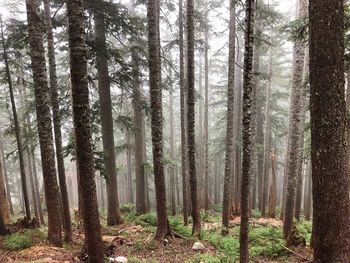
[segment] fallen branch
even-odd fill
[[[188,239],[188,238],[179,234],[174,231],[173,232],[173,236],[179,238],[184,239]]]
[[[282,247],[290,252],[296,256],[303,260],[303,262],[307,262],[310,263],[313,261],[309,259],[304,257],[305,256],[303,256],[299,254],[287,247],[282,244],[281,245]]]

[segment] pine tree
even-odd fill
[[[313,262],[317,263],[330,262],[350,262],[350,215],[349,185],[346,143],[346,115],[344,85],[344,1],[320,0],[318,1],[310,1],[309,13],[310,37],[310,104],[311,126],[311,145],[313,196],[313,237],[314,257]]]
[[[100,263],[104,262],[103,248],[101,238],[100,226],[95,182],[94,177],[94,165],[91,132],[91,121],[89,103],[89,95],[87,77],[87,66],[85,36],[85,29],[84,0],[73,0],[67,2],[69,47],[70,55],[70,71],[71,79],[73,112],[75,143],[75,153],[77,162],[78,174],[79,194],[81,197],[81,205],[83,217],[85,240],[89,263]]]

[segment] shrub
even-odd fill
[[[186,226],[183,225],[183,221],[182,218],[178,217],[171,217],[170,219],[169,217],[169,222],[173,230],[177,233],[183,236],[187,237],[191,237],[192,231],[190,227]]]
[[[144,214],[135,219],[135,224],[136,224],[144,226],[156,226],[157,224],[157,218],[156,213],[152,212],[150,213]]]
[[[120,211],[123,213],[135,213],[136,205],[132,203],[123,203],[125,204],[121,204],[120,207]]]
[[[311,221],[302,220],[302,221],[296,223],[296,226],[299,233],[305,240],[307,244],[308,243],[309,245],[310,241],[312,232],[312,225]]]
[[[20,233],[16,233],[6,236],[4,241],[4,245],[7,250],[18,250],[22,249],[27,248],[37,243],[38,243],[42,242],[45,238],[45,234],[38,229],[30,230],[32,229],[28,230],[23,231],[25,232]]]

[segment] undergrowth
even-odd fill
[[[5,237],[4,241],[4,245],[7,250],[12,250],[10,251],[24,249],[39,243],[46,239],[46,235],[44,232],[39,229],[28,229],[21,232],[12,234]]]

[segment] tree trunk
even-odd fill
[[[242,162],[241,196],[241,216],[240,239],[240,263],[249,263],[249,245],[248,241],[249,221],[249,201],[250,179],[252,167],[251,168],[252,138],[251,134],[252,124],[251,113],[253,90],[253,85],[252,80],[253,76],[252,61],[253,57],[254,33],[255,0],[246,0],[246,16],[245,43],[244,66],[243,96],[242,107],[243,105],[243,116],[242,121],[243,125],[242,132],[242,149],[243,153]]]
[[[37,202],[38,202],[38,208],[40,223],[44,225],[45,225],[44,213],[43,212],[41,200],[39,190],[39,183],[37,173],[36,163],[35,156],[35,149],[33,145],[31,145],[29,146],[30,156],[30,160],[32,164],[33,172],[33,177],[35,193]]]
[[[293,227],[293,221],[295,202],[296,183],[297,179],[298,163],[300,157],[299,148],[300,142],[299,144],[301,133],[300,129],[302,106],[302,93],[303,75],[303,71],[305,52],[305,48],[300,40],[297,40],[294,45],[292,86],[291,105],[289,138],[289,145],[290,149],[287,167],[287,171],[286,176],[287,176],[286,197],[284,215],[283,234],[286,239]],[[299,18],[303,18],[307,13],[307,0],[299,0]]]
[[[160,47],[159,18],[160,7],[158,0],[149,0],[147,8],[148,30],[149,74],[150,97],[151,109],[151,122],[152,140],[154,175],[156,198],[157,224],[156,240],[163,241],[168,234],[171,234],[170,226],[168,222],[166,202],[166,198],[163,160],[163,132],[162,109],[161,69]]]
[[[268,204],[268,190],[270,170],[271,143],[271,99],[272,77],[272,49],[271,46],[269,52],[268,75],[268,81],[266,91],[266,95],[265,118],[265,122],[264,145],[264,149],[263,172],[262,201],[261,212],[261,216],[266,218],[266,207]]]
[[[174,129],[173,98],[173,89],[172,84],[171,82],[169,89],[169,108],[170,114],[169,118],[170,128],[170,157],[172,163],[175,160],[175,154],[174,143],[175,145],[174,138]],[[176,205],[175,186],[175,175],[176,177],[175,168],[175,164],[171,163],[170,166],[170,200],[172,215],[175,216],[176,214]],[[172,81],[172,73],[170,68],[170,81]]]
[[[194,236],[199,236],[201,229],[200,216],[198,200],[197,178],[196,171],[196,162],[195,157],[196,153],[195,134],[195,90],[194,83],[195,85],[194,70],[195,65],[194,60],[194,0],[187,0],[187,31],[188,29],[187,37],[188,49],[187,60],[188,58],[187,67],[187,79],[188,83],[187,92],[187,119],[188,141],[188,151],[189,169],[190,187],[192,210],[193,225],[192,234]]]
[[[108,53],[106,45],[105,27],[104,16],[102,13],[96,13],[94,17],[95,24],[96,58],[96,63],[98,79],[98,84],[100,107],[102,133],[103,149],[104,153],[103,158],[104,160],[105,174],[107,185],[107,225],[111,226],[121,224],[122,220],[120,215],[116,168],[113,124],[112,107],[110,89],[110,85],[108,65]]]
[[[52,126],[51,120],[49,88],[47,79],[45,58],[44,41],[42,30],[43,26],[39,11],[39,0],[26,0],[29,40],[31,55],[33,73],[36,110],[42,164],[42,168],[44,180],[45,195],[48,214],[48,240],[57,246],[62,244],[61,236],[62,224],[60,197],[56,174],[55,161],[55,155],[53,143]]]
[[[44,0],[45,17],[46,21],[46,27],[48,50],[47,54],[49,62],[49,73],[51,97],[53,120],[55,139],[55,144],[58,176],[60,189],[62,209],[62,216],[64,232],[64,241],[68,242],[72,241],[72,227],[68,195],[65,172],[64,160],[63,153],[62,144],[61,121],[59,105],[59,98],[57,86],[56,62],[55,58],[54,41],[52,27],[52,23],[50,9],[50,0]]]
[[[235,77],[235,35],[236,31],[235,18],[235,0],[230,0],[230,12],[229,45],[229,56],[228,65],[229,65],[228,74],[227,104],[226,142],[225,165],[224,179],[223,202],[223,206],[222,223],[223,227],[228,228],[229,224],[230,211],[231,191],[231,182],[233,171],[234,147],[234,99]]]
[[[252,165],[253,169],[252,176],[252,202],[251,206],[254,211],[257,207],[257,201],[261,193],[261,189],[260,185],[261,181],[259,175],[262,174],[261,170],[260,163],[262,164],[262,158],[260,162],[259,160],[262,150],[260,146],[263,144],[263,121],[261,117],[262,113],[261,105],[260,101],[261,101],[259,92],[260,74],[259,68],[260,60],[260,45],[259,41],[255,41],[253,55],[253,90],[252,113],[252,143],[253,141],[252,150]],[[255,25],[256,35],[261,34],[261,31],[258,18],[256,20]]]
[[[89,103],[89,95],[87,79],[87,69],[85,35],[84,0],[67,1],[68,21],[69,49],[70,53],[70,69],[72,92],[73,112],[75,143],[75,153],[79,172],[78,177],[78,183],[81,196],[81,204],[83,213],[84,233],[86,238],[85,242],[87,246],[88,259],[89,263],[100,263],[104,262],[104,256],[101,238],[100,226],[96,193],[96,187],[94,179],[94,167],[93,152],[91,134],[91,123]]]
[[[144,158],[143,147],[144,149],[143,125],[143,121],[144,115],[142,107],[142,95],[140,79],[140,74],[139,57],[136,49],[134,47],[131,52],[133,71],[133,98],[134,120],[134,137],[135,159],[135,165],[136,187],[136,214],[143,214],[147,212],[146,203],[145,183]],[[130,8],[130,12],[131,16],[135,16],[134,7],[134,0],[130,0],[129,4]]]
[[[128,129],[127,128],[125,132],[126,136],[126,142],[128,146],[126,150],[127,164],[126,175],[127,173],[127,198],[129,202],[133,203],[133,188],[132,171],[132,167],[131,150],[132,144],[130,141],[130,130]]]
[[[277,165],[276,148],[275,148],[272,153],[271,156],[271,165],[272,175],[270,188],[269,203],[269,218],[275,218],[276,216],[276,196],[277,192],[276,185],[276,173]]]
[[[180,74],[180,97],[181,131],[181,163],[182,185],[183,211],[184,225],[188,224],[189,209],[188,198],[189,200],[188,187],[188,167],[187,144],[187,140],[186,125],[187,121],[186,116],[186,93],[184,67],[184,50],[183,27],[183,1],[179,0],[179,52]]]
[[[208,55],[209,45],[208,34],[209,36],[208,28],[206,28],[205,37],[205,70],[204,68],[205,74],[205,96],[204,117],[204,137],[203,135],[204,142],[204,187],[205,203],[204,207],[207,212],[209,209],[210,202],[209,183],[209,149],[208,144],[209,146],[208,139],[209,133],[208,129],[209,107],[209,60]]]
[[[310,17],[310,102],[311,124],[311,147],[313,194],[313,221],[314,229],[313,233],[314,263],[329,262],[350,262],[350,220],[349,183],[346,142],[346,115],[344,85],[344,1],[320,0],[318,1],[310,1]]]
[[[1,209],[0,212],[0,236],[5,235],[9,233],[5,225]]]
[[[307,187],[305,187],[305,195],[304,214],[305,220],[310,221],[311,216],[312,200],[312,170],[311,172],[312,166],[310,162],[306,174],[305,179],[307,183],[306,184]]]
[[[2,140],[1,138],[0,140],[0,147],[1,165],[2,165],[4,178],[6,189],[7,200],[8,202],[11,215],[14,215],[13,204],[12,205],[11,194],[11,190],[10,188],[8,176],[6,163],[4,151]]]
[[[2,164],[0,161],[0,208],[2,216],[2,218],[5,224],[9,224],[10,222],[10,215],[9,206],[7,198],[7,194],[6,194],[4,178],[3,173]]]
[[[2,19],[0,18],[3,53],[3,57],[5,65],[6,75],[7,80],[10,93],[10,97],[12,109],[13,119],[14,124],[15,128],[15,133],[19,160],[20,166],[20,170],[22,189],[25,207],[25,212],[26,216],[30,221],[31,217],[31,214],[29,201],[28,194],[26,178],[25,167],[23,155],[23,152],[21,136],[21,128],[19,124],[15,102],[12,82],[9,64],[8,59],[7,50],[4,37],[3,24]],[[6,216],[5,219],[6,221]]]

